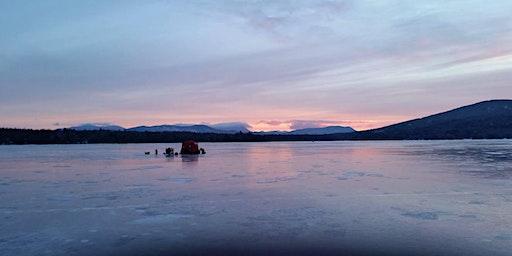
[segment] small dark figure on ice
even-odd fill
[[[174,155],[174,149],[172,148],[166,148],[165,151],[165,155],[169,157],[170,156]]]

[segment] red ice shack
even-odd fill
[[[196,142],[192,140],[183,141],[180,153],[183,154],[200,154],[200,150],[197,142]]]

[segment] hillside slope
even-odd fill
[[[491,100],[469,105],[445,112],[388,126],[382,128],[360,132],[357,137],[368,139],[472,139],[483,139],[512,138],[512,100]]]

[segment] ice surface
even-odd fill
[[[168,144],[0,146],[0,255],[100,255],[125,254],[156,255],[169,252],[191,252],[195,249],[231,248],[243,253],[252,251],[269,252],[293,248],[314,250],[319,249],[341,252],[364,252],[436,255],[510,255],[512,248],[512,140],[476,141],[344,142],[203,143],[208,155],[166,158],[161,155],[144,155],[145,151],[180,146]]]

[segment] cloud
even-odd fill
[[[262,124],[270,126],[282,127],[283,125],[293,130],[299,129],[310,128],[319,128],[334,125],[342,125],[340,126],[358,123],[359,124],[364,123],[368,123],[369,121],[352,121],[322,120],[287,120],[283,121],[275,120],[262,120],[257,123]]]
[[[285,121],[272,120],[264,121],[266,120],[262,120],[257,123],[259,124],[264,124],[272,126],[278,126],[282,124],[286,124],[289,122]]]
[[[309,128],[317,128],[324,127],[330,124],[331,124],[335,123],[333,121],[317,120],[293,120],[290,124],[290,128],[293,130]]]
[[[433,106],[443,107],[463,104],[482,99],[512,94],[511,79],[502,74],[512,71],[512,42],[511,1],[444,1],[440,0],[390,1],[361,0],[355,1],[264,1],[189,1],[107,2],[95,5],[79,3],[67,4],[49,0],[36,5],[12,3],[0,5],[6,15],[0,16],[0,29],[7,35],[0,40],[0,101],[0,119],[7,125],[17,126],[50,127],[55,123],[69,124],[92,120],[130,125],[168,123],[217,123],[229,120],[244,120],[258,129],[265,129],[323,125],[331,122],[362,128],[381,125],[436,110]],[[468,86],[479,92],[468,91]]]
[[[336,27],[338,21],[343,18],[344,14],[350,11],[353,4],[353,0],[329,0],[311,1],[297,0],[293,1],[289,0],[281,1],[257,1],[247,2],[217,1],[210,8],[222,14],[235,17],[243,21],[250,28],[281,43],[292,43],[296,40],[315,42],[319,40],[325,40],[325,36],[333,35],[337,31],[331,27]]]

